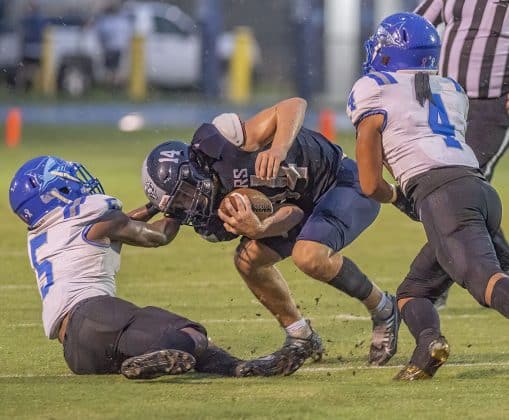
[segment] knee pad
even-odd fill
[[[193,355],[194,357],[197,347],[195,340],[191,336],[191,335],[184,331],[175,329],[174,327],[170,326],[164,331],[155,347],[152,351],[166,349],[172,349],[184,351]]]
[[[187,327],[180,330],[179,331],[188,335],[193,341],[195,345],[194,355],[199,355],[205,351],[208,347],[209,342],[207,335],[200,331],[191,327]]]

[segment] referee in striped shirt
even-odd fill
[[[446,24],[442,39],[442,47],[440,63],[440,74],[457,80],[466,92],[470,103],[466,136],[466,141],[476,155],[486,178],[490,181],[497,162],[509,146],[509,0],[425,0],[416,8],[415,13],[424,16],[436,26],[442,23]],[[500,230],[493,240],[503,271],[509,271],[509,246]],[[437,303],[437,307],[445,305],[446,294]]]

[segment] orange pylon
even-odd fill
[[[334,142],[336,138],[335,115],[333,110],[329,108],[324,108],[326,109],[321,110],[319,114],[319,132],[326,137],[329,141]]]
[[[22,121],[21,110],[18,108],[11,108],[8,113],[5,122],[5,142],[6,146],[12,148],[18,146],[20,142],[21,138]]]

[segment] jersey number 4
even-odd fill
[[[444,141],[447,147],[463,149],[461,143],[454,137],[455,133],[455,128],[450,122],[443,102],[439,94],[432,94],[432,101],[429,101],[429,112],[428,123],[433,133],[438,134],[444,137]]]
[[[40,291],[42,298],[44,299],[53,283],[53,276],[52,263],[49,261],[44,261],[43,263],[39,263],[36,255],[36,251],[47,242],[47,233],[43,233],[33,238],[29,243],[30,245],[30,256],[32,264],[36,271],[39,283]],[[45,276],[45,279],[42,278]]]

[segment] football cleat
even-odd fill
[[[321,338],[312,328],[310,320],[306,320],[312,332],[310,336],[306,338],[301,338],[297,337],[287,336],[283,348],[295,345],[301,347],[303,350],[306,358],[311,358],[315,362],[321,361],[324,351],[324,349]]]
[[[409,364],[402,369],[393,379],[395,380],[408,381],[430,379],[434,376],[436,372],[447,360],[450,353],[450,349],[446,339],[442,336],[439,337],[431,342],[427,350],[429,354],[428,358],[428,362],[424,368],[421,368],[413,364]]]
[[[387,298],[391,300],[393,307],[392,312],[388,318],[381,320],[374,316],[372,318],[373,323],[372,334],[372,338],[368,360],[369,364],[376,366],[380,366],[384,365],[396,354],[398,337],[399,326],[401,321],[395,296],[386,294]]]
[[[252,360],[240,362],[236,367],[233,375],[237,377],[260,376],[271,376],[280,375],[287,376],[292,374],[302,366],[306,359],[306,352],[301,346],[293,345],[289,345],[269,355]]]
[[[185,373],[194,368],[196,362],[194,357],[190,354],[183,351],[171,349],[166,349],[128,358],[122,363],[120,371],[127,379],[151,379],[166,375],[175,375]]]

